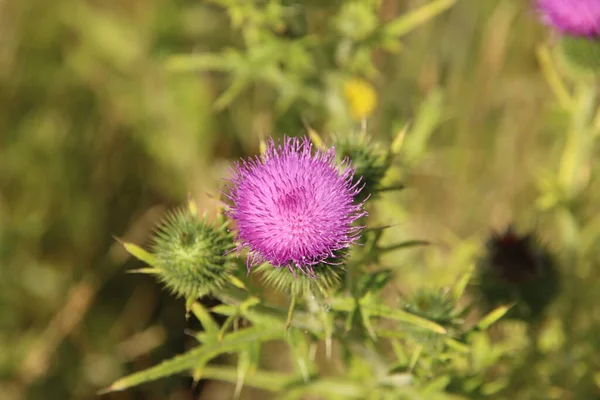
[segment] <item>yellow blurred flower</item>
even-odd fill
[[[360,121],[370,116],[377,105],[377,94],[372,85],[368,82],[359,78],[352,78],[344,83],[344,96],[349,105],[352,116],[355,120]]]

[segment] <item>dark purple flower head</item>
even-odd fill
[[[269,142],[264,156],[245,160],[237,164],[231,181],[229,198],[233,203],[227,213],[237,222],[239,247],[248,247],[250,251],[247,263],[248,267],[267,261],[276,267],[298,268],[306,274],[313,275],[312,266],[335,257],[337,251],[346,248],[357,240],[361,227],[352,226],[353,222],[366,214],[362,203],[356,204],[354,200],[362,188],[360,181],[353,184],[354,169],[345,162],[336,166],[334,147],[325,152],[317,151],[313,154],[311,141],[306,137],[301,139],[285,137],[283,145],[276,146],[273,140]]]
[[[568,35],[594,38],[600,38],[600,0],[537,0],[538,8],[542,16],[544,22],[554,27],[561,32]]]

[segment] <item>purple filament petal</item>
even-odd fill
[[[554,27],[563,34],[592,38],[600,38],[600,0],[537,0],[538,9],[541,14],[542,19],[545,23]]]
[[[250,250],[247,260],[248,268],[266,261],[277,267],[297,268],[306,275],[314,276],[313,265],[327,261],[338,251],[356,242],[362,227],[352,226],[353,222],[366,214],[361,203],[356,205],[354,199],[362,188],[360,181],[353,183],[354,172],[347,159],[339,165],[335,164],[335,149],[313,152],[310,140],[305,138],[285,138],[283,144],[277,145],[271,140],[263,157],[256,157],[244,160],[237,164],[230,181],[228,197],[232,204],[227,214],[237,222],[239,248],[246,247]]]

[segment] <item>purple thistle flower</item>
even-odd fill
[[[311,267],[322,262],[331,263],[337,252],[356,242],[362,227],[352,226],[353,222],[366,214],[362,203],[356,204],[354,198],[363,189],[360,180],[353,184],[354,170],[346,159],[338,166],[335,162],[335,151],[333,147],[326,152],[317,151],[313,154],[311,141],[306,137],[301,139],[285,137],[283,145],[276,146],[272,138],[263,157],[256,157],[237,163],[230,186],[230,193],[226,196],[233,202],[227,214],[237,222],[239,248],[248,247],[250,251],[247,261],[248,268],[266,261],[277,267],[287,267],[294,273],[294,266],[307,275],[315,275]]]
[[[537,0],[538,8],[542,16],[543,21],[549,25],[553,26],[558,30],[564,34],[575,36],[594,38],[600,38],[600,0]]]

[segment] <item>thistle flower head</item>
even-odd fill
[[[516,302],[516,306],[509,311],[509,317],[520,319],[536,319],[542,317],[545,310],[557,293],[559,284],[557,272],[553,264],[553,259],[548,251],[540,245],[533,234],[519,234],[510,226],[504,232],[492,234],[487,243],[487,254],[480,260],[479,269],[480,291],[490,307]]]
[[[508,284],[515,284],[532,280],[539,275],[543,266],[543,255],[540,248],[536,248],[534,238],[530,235],[518,235],[515,231],[513,227],[508,227],[503,233],[493,233],[487,244],[489,261],[488,265],[500,279]]]
[[[538,10],[540,11],[542,18],[547,24],[552,26],[562,33],[567,35],[594,38],[600,38],[600,1],[596,0],[537,0]]]
[[[355,198],[362,188],[360,181],[354,182],[354,170],[346,161],[336,165],[334,148],[313,153],[311,141],[306,137],[301,139],[295,138],[285,138],[283,144],[277,145],[271,139],[263,156],[245,160],[237,164],[231,180],[228,197],[232,203],[227,214],[237,222],[239,248],[246,247],[250,250],[247,263],[248,267],[267,261],[276,267],[287,267],[294,272],[294,267],[309,275],[315,275],[312,266],[333,258],[336,252],[346,248],[357,240],[361,228],[353,225],[354,221],[365,214],[362,203],[356,203]]]

